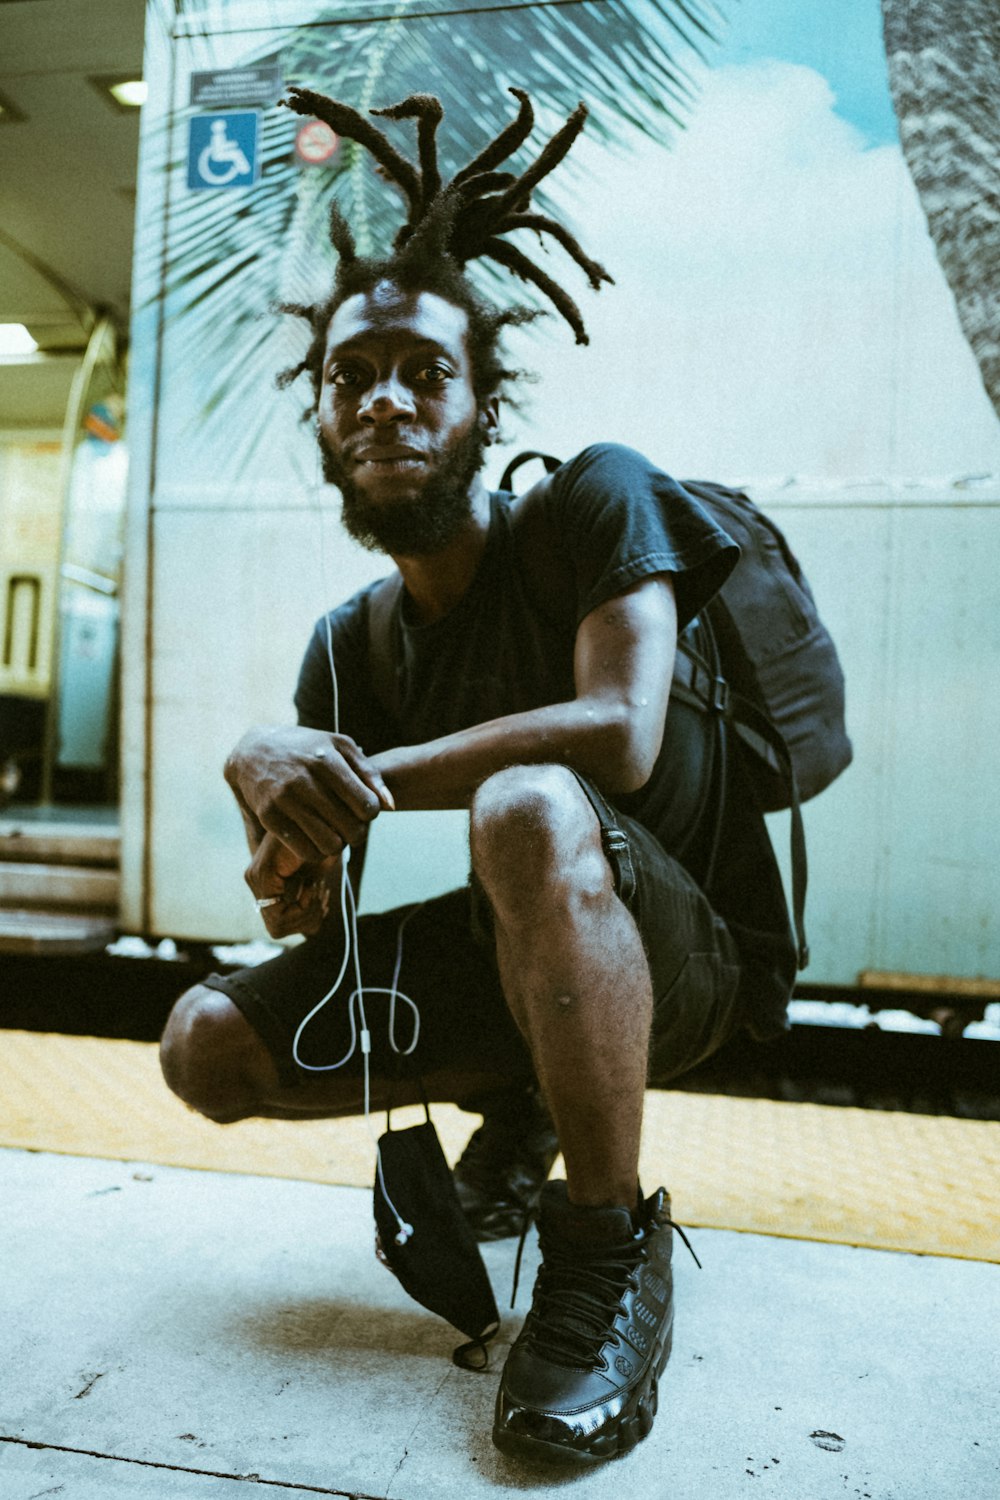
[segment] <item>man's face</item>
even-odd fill
[[[405,292],[384,281],[370,292],[349,297],[334,313],[328,329],[319,408],[319,435],[325,478],[342,490],[344,526],[364,546],[402,556],[426,555],[440,550],[459,533],[472,514],[471,489],[496,426],[496,401],[481,409],[474,393],[467,340],[468,322],[466,311],[430,292]]]

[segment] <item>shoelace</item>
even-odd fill
[[[639,1243],[581,1258],[576,1246],[571,1252],[547,1248],[539,1271],[530,1321],[531,1342],[539,1354],[550,1362],[574,1367],[594,1365],[608,1334],[608,1328],[627,1286],[635,1286],[634,1272],[642,1256]]]
[[[578,1246],[563,1248],[542,1243],[542,1257],[531,1315],[531,1339],[540,1354],[551,1362],[575,1367],[595,1364],[626,1288],[637,1289],[634,1274],[643,1257],[644,1235],[640,1234],[629,1244],[585,1250]],[[534,1215],[527,1211],[517,1251],[511,1300],[514,1307],[525,1241]],[[676,1230],[700,1270],[702,1266],[682,1226],[666,1216],[660,1223]]]

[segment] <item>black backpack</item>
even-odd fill
[[[723,755],[728,729],[750,753],[746,759],[763,811],[791,809],[792,902],[800,969],[809,962],[804,926],[807,864],[800,805],[826,788],[852,761],[852,747],[845,728],[844,678],[833,641],[818,615],[813,594],[799,564],[780,529],[743,493],[713,482],[683,480],[683,486],[740,547],[740,561],[700,617],[695,640],[687,632],[678,643],[671,696],[717,718]],[[514,472],[527,460],[540,459],[549,475],[561,465],[550,455],[529,451],[516,456],[504,472],[499,488],[510,491]],[[716,849],[722,813],[720,806],[716,829]]]
[[[849,765],[853,755],[844,720],[844,680],[834,644],[818,615],[809,584],[780,529],[744,494],[713,482],[684,480],[683,486],[740,547],[741,557],[730,576],[699,617],[697,632],[684,632],[676,652],[671,696],[716,718],[723,765],[730,730],[749,753],[745,759],[763,811],[791,810],[792,905],[799,969],[806,968],[809,956],[804,927],[807,861],[800,804],[821,792]],[[401,581],[396,573],[373,590],[369,603],[369,630],[372,647],[388,646],[391,616]],[[388,649],[372,649],[372,673],[377,694],[386,705],[394,703],[394,681]],[[561,466],[553,456],[528,450],[512,459],[501,478],[500,490],[511,490],[514,472],[528,460],[540,459],[549,475]],[[723,810],[720,802],[704,885],[709,886],[718,848]]]

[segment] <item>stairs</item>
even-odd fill
[[[116,935],[119,894],[119,834],[116,808],[33,807],[9,808],[0,813],[0,953],[84,953],[102,949]]]

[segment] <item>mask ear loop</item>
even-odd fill
[[[384,1176],[380,1145],[371,1120],[370,1089],[370,1063],[371,1041],[364,1006],[365,993],[389,993],[391,997],[389,1041],[393,1051],[400,1055],[408,1055],[415,1048],[419,1035],[419,1009],[412,1000],[398,990],[398,978],[402,963],[403,929],[412,911],[401,920],[397,933],[397,952],[392,989],[388,990],[378,987],[365,988],[360,971],[360,949],[354,891],[347,882],[347,906],[350,917],[350,947],[353,952],[356,986],[348,1001],[351,1010],[356,1003],[361,1024],[360,1036],[363,1062],[364,1112],[365,1125],[376,1151],[376,1172],[385,1200],[397,1223],[395,1241],[398,1246],[404,1246],[414,1234],[414,1228],[399,1213],[387,1189]],[[395,1043],[394,1030],[394,1009],[397,998],[403,999],[412,1009],[414,1016],[414,1034],[408,1049],[402,1053]]]
[[[414,1233],[413,1226],[403,1221],[396,1209],[388,1192],[383,1172],[381,1149],[379,1144],[376,1140],[376,1167],[377,1177],[384,1199],[397,1221],[399,1228],[394,1241],[399,1246],[405,1245]],[[427,1096],[422,1077],[418,1073],[417,1080],[424,1109],[426,1124],[432,1125]],[[386,1130],[390,1133],[392,1129],[391,1116],[394,1105],[391,1084],[386,1106]],[[390,1043],[398,1056],[408,1056],[413,1046],[405,1052],[396,1047],[392,1035],[390,1021]],[[399,952],[401,953],[401,929],[411,913],[400,924]]]

